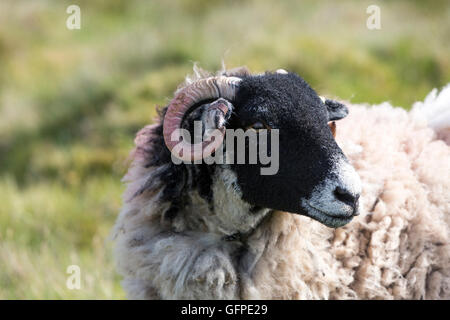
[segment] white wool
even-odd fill
[[[310,299],[322,298],[341,299],[353,298],[366,299],[450,299],[450,147],[436,137],[436,132],[425,125],[427,121],[418,113],[412,114],[384,103],[378,106],[350,106],[350,115],[338,123],[336,139],[362,179],[363,214],[344,227],[332,230],[309,218],[277,212],[263,229],[274,239],[265,242],[264,253],[254,271],[252,287],[243,298]],[[311,258],[303,246],[313,246]]]
[[[439,94],[436,88],[431,91],[427,96],[423,102],[417,102],[413,104],[412,113],[414,114],[418,114],[419,117],[422,116],[427,120],[428,126],[436,130],[441,130],[446,129],[450,127],[450,84],[449,84],[443,88]]]

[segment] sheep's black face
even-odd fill
[[[279,169],[274,175],[261,175],[261,168],[269,165],[255,164],[235,164],[231,166],[236,173],[243,199],[252,205],[306,215],[331,227],[339,227],[351,221],[352,217],[358,213],[358,200],[361,189],[359,178],[336,143],[328,124],[329,120],[337,120],[348,114],[345,106],[330,100],[324,103],[310,86],[299,76],[291,73],[287,74],[276,73],[244,78],[241,83],[235,100],[233,114],[229,122],[228,128],[267,128],[279,130]]]

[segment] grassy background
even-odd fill
[[[363,1],[187,1],[116,1],[110,0],[38,1],[1,0],[0,5],[0,299],[71,298],[89,299],[124,298],[119,277],[115,274],[108,235],[120,208],[123,188],[120,181],[135,132],[151,120],[156,106],[167,103],[175,87],[191,69],[194,61],[211,71],[220,68],[222,59],[230,67],[246,65],[256,72],[284,68],[300,73],[319,93],[359,102],[377,103],[388,100],[401,107],[409,108],[412,102],[423,99],[432,88],[441,87],[450,80],[450,3],[446,1]],[[382,30],[369,31],[366,27],[366,7],[371,4],[380,5]],[[81,8],[81,30],[66,30],[66,7],[77,3]],[[68,290],[66,268],[72,264],[81,266],[82,290]]]

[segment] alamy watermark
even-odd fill
[[[381,28],[381,10],[379,6],[375,5],[371,5],[367,7],[366,12],[366,13],[371,15],[366,19],[366,25],[369,30],[380,30]]]
[[[263,166],[260,169],[261,175],[274,175],[278,172],[279,166],[279,129],[269,129],[254,130],[252,129],[245,130],[241,129],[226,129],[224,135],[220,130],[214,129],[209,129],[203,130],[203,125],[201,121],[194,121],[194,136],[192,140],[190,131],[185,129],[176,129],[171,135],[171,141],[179,142],[172,150],[171,158],[173,163],[178,164],[184,163],[229,164],[259,164]],[[210,142],[214,139],[221,139],[223,135],[224,142],[214,150],[213,154],[206,147],[203,153],[212,154],[199,160],[192,161],[179,159],[182,155],[193,151],[202,152],[202,142]],[[182,143],[183,141],[188,143]]]
[[[72,30],[81,28],[81,10],[79,6],[77,5],[71,5],[67,7],[66,12],[66,13],[71,15],[66,19],[66,25],[67,29]]]
[[[66,287],[70,290],[80,290],[81,288],[81,270],[79,266],[77,265],[69,265],[67,268],[66,273],[69,274],[69,275],[66,281]]]

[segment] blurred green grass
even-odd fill
[[[423,99],[432,88],[441,87],[450,80],[450,2],[437,0],[428,5],[420,1],[206,1],[115,1],[31,1],[1,0],[0,9],[0,299],[72,298],[81,299],[125,298],[114,270],[109,233],[121,205],[122,186],[120,180],[126,169],[126,161],[136,131],[150,121],[155,114],[155,106],[167,103],[176,87],[191,70],[194,62],[199,62],[201,67],[212,70],[220,69],[223,59],[228,67],[246,65],[254,72],[283,68],[300,73],[319,93],[357,102],[377,103],[387,101],[407,109],[412,102]],[[371,31],[366,28],[366,7],[371,4],[380,5],[382,30]],[[75,3],[81,7],[81,30],[66,30],[66,7]],[[67,265],[80,265],[82,278],[82,290],[70,290],[66,288]]]

